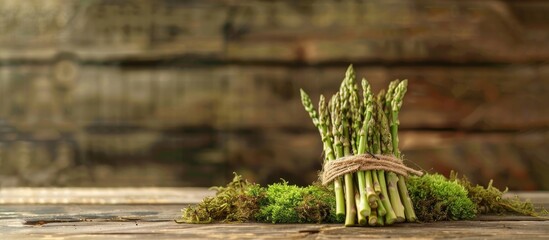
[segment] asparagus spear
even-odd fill
[[[300,89],[301,99],[303,105],[305,109],[308,113],[315,127],[317,127],[320,133],[320,134],[322,138],[322,131],[320,127],[319,126],[319,118],[318,114],[314,108],[311,99],[307,93],[302,89]]]
[[[392,172],[386,172],[387,188],[388,193],[390,202],[393,209],[395,213],[396,217],[395,221],[398,222],[403,222],[405,219],[404,207],[402,203],[401,204],[400,195],[398,189],[398,184],[397,184],[399,180],[398,176],[394,173]]]
[[[366,153],[368,148],[367,143],[370,138],[375,124],[375,119],[373,119],[373,96],[369,83],[364,79],[362,79],[363,98],[364,112],[364,117],[362,126],[361,131],[361,135],[359,139],[359,143],[358,154],[362,154]],[[372,171],[365,171],[364,174],[366,195],[368,203],[371,208],[376,208],[378,207],[377,203],[378,197],[375,191],[374,186],[374,180],[372,176]]]
[[[391,131],[393,146],[393,150],[394,154],[398,159],[401,156],[398,147],[399,140],[398,139],[398,124],[399,126],[398,114],[402,106],[404,96],[407,90],[407,80],[402,80],[395,89],[391,104],[391,114],[392,118],[391,125]],[[417,220],[409,194],[406,186],[404,177],[399,175],[398,187],[399,193],[402,201],[404,205],[406,218],[410,222],[414,222]]]
[[[370,226],[374,226],[376,225],[378,221],[378,217],[377,212],[376,210],[372,210],[368,218],[368,223]]]
[[[370,148],[370,152],[377,153],[379,153],[380,143],[379,144],[379,139],[378,112],[379,106],[377,106],[376,102],[372,100],[371,104],[373,105],[372,110],[371,116],[372,122],[372,126],[369,128],[372,130],[369,134],[371,147]],[[374,191],[378,196],[381,191],[379,180],[377,176],[377,172],[376,170],[372,170],[373,185]]]
[[[330,123],[329,110],[326,105],[325,101],[324,96],[321,95],[319,102],[319,108],[320,118],[315,109],[311,100],[307,93],[302,89],[300,89],[302,103],[305,109],[309,114],[311,118],[314,125],[318,128],[321,138],[323,142],[323,148],[325,155],[327,161],[335,159],[332,143],[332,138],[331,133],[329,130]],[[341,218],[344,214],[344,201],[342,184],[340,178],[334,180],[334,190],[336,198],[336,214]]]
[[[374,191],[375,193],[379,195],[381,192],[381,188],[379,180],[377,173],[378,170],[372,170],[373,183]]]
[[[358,88],[354,82],[355,76],[347,76],[347,88],[351,95],[352,129],[352,135],[351,135],[353,151],[354,154],[360,154],[360,148],[365,146],[361,146],[361,132],[363,121],[362,115],[363,113],[363,107],[359,99],[358,94]],[[363,171],[359,171],[354,175],[356,175],[358,186],[358,197],[357,208],[360,221],[360,215],[365,217],[369,215],[371,210],[367,202],[366,193],[365,191],[366,185],[364,173]],[[351,65],[348,70],[349,75],[354,74]]]
[[[390,225],[394,223],[397,219],[397,216],[389,198],[389,195],[387,189],[387,184],[385,176],[386,176],[385,171],[381,170],[377,171],[380,182],[382,193],[381,191],[380,197],[381,201],[387,212],[385,218],[385,222]],[[391,136],[388,121],[386,115],[382,113],[381,108],[379,108],[378,115],[379,118],[380,134],[379,133],[380,140],[381,154],[392,154],[393,150]],[[383,100],[383,95],[379,93],[377,101],[377,106],[380,107]],[[403,207],[401,203],[398,195],[395,198],[395,202],[403,211]],[[402,210],[400,221],[403,221],[405,216]],[[397,195],[399,191],[395,191],[396,193]]]
[[[390,117],[391,121],[390,123],[392,139],[393,149],[394,154],[396,157],[400,157],[400,152],[398,148],[399,141],[398,136],[398,126],[400,123],[398,119],[398,115],[401,108],[404,95],[407,89],[407,80],[402,80],[395,89],[394,94],[388,99],[392,102],[386,102],[386,105],[390,105]]]
[[[373,182],[372,171],[365,171],[366,191],[368,202],[369,206],[373,209],[377,208],[378,206],[377,204],[378,196],[375,192],[373,188]]]
[[[358,219],[358,224],[361,225],[366,225],[367,221],[367,220],[366,216],[360,213],[360,210],[357,217]],[[361,207],[360,204],[360,196],[359,192],[361,192],[356,190],[358,189],[355,189],[355,204],[357,209],[359,209]]]
[[[352,64],[347,69],[345,78],[342,87],[345,87],[347,93],[348,93],[350,108],[347,116],[351,124],[350,133],[351,134],[350,139],[352,151],[355,155],[357,152],[358,141],[357,140],[360,129],[362,118],[362,105],[359,99],[358,94],[358,88],[355,82],[356,77]]]
[[[380,198],[377,199],[377,204],[378,208],[377,209],[378,213],[378,217],[381,217],[386,215],[387,213],[387,211],[382,202]],[[377,176],[376,172],[374,175],[377,177]]]
[[[346,124],[345,125],[346,120],[343,119],[346,114],[346,105],[345,98],[338,94],[342,94],[346,97],[345,92],[339,92],[332,98],[334,103],[331,110],[332,116],[334,141],[334,145],[336,156],[336,158],[340,158],[344,156],[349,150],[349,143],[346,135],[348,135],[348,130],[345,130]],[[356,210],[354,200],[354,194],[352,174],[345,174],[344,178],[345,182],[345,197],[346,203],[345,226],[351,226],[355,224],[355,218]]]
[[[381,185],[382,191],[380,195],[380,199],[382,203],[382,204],[385,208],[386,212],[385,218],[385,222],[390,225],[394,223],[397,219],[397,217],[389,199],[388,195],[386,182],[385,177],[385,172],[382,170],[377,172],[379,177],[380,181],[386,183]]]
[[[385,224],[385,217],[380,215],[381,213],[380,214],[378,209],[378,216],[376,225],[379,226],[384,226]]]
[[[392,207],[396,216],[395,221],[397,222],[401,222],[405,221],[405,209],[402,203],[400,195],[398,188],[399,177],[395,173],[391,172],[386,172],[387,190],[389,199]],[[392,145],[394,138],[392,138],[392,133],[388,133],[391,135],[391,148],[387,142],[388,140],[387,129],[382,130],[382,139],[385,143],[383,148],[385,149],[385,154],[394,152],[393,151],[394,146]],[[393,98],[394,87],[391,87],[396,85],[391,84],[390,89],[385,96],[385,107],[384,112],[388,111],[391,112],[392,107],[392,102],[388,102]],[[384,120],[382,117],[382,128],[388,128],[384,125]],[[388,152],[389,147],[391,150],[391,152]],[[391,82],[395,84],[395,81]],[[387,119],[388,117],[384,118]]]
[[[325,155],[328,161],[335,160],[335,156],[333,148],[332,137],[332,133],[329,129],[330,125],[330,112],[323,95],[321,95],[319,102],[319,125],[321,133],[322,140],[324,145],[324,149]],[[344,196],[341,180],[339,177],[334,180],[334,191],[336,198],[336,215],[339,217],[343,217],[345,213]]]
[[[387,117],[390,117],[391,115],[391,111],[392,107],[391,106],[394,93],[395,90],[400,81],[397,79],[398,80],[391,81],[388,87],[387,92],[384,96],[377,95],[379,96],[377,97],[381,97],[385,99],[386,100],[382,102],[383,108],[384,111]]]

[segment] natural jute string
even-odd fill
[[[321,175],[322,184],[326,185],[338,177],[350,173],[359,171],[376,170],[381,170],[390,171],[403,176],[407,177],[409,173],[420,176],[423,174],[422,172],[405,166],[402,160],[393,156],[365,154],[358,155],[355,155],[343,157],[335,160],[327,161],[324,165],[323,171]]]

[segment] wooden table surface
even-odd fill
[[[119,188],[115,189],[73,188],[5,188],[0,190],[0,239],[171,239],[223,238],[230,239],[292,239],[297,238],[320,239],[354,239],[400,238],[429,239],[437,238],[500,239],[518,238],[523,239],[549,239],[549,220],[538,218],[518,216],[482,216],[472,221],[458,221],[427,223],[412,223],[398,224],[388,227],[344,227],[340,224],[274,224],[252,223],[230,224],[176,224],[173,220],[179,217],[180,209],[189,204],[195,203],[214,192],[198,188]],[[528,198],[537,206],[549,207],[549,192],[521,192],[516,194],[523,198]]]

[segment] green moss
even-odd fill
[[[261,207],[259,212],[256,216],[257,220],[265,222],[282,223],[298,223],[299,217],[294,208],[302,201],[303,197],[298,187],[289,185],[285,182],[282,183],[276,183],[268,186],[265,199],[260,202]]]
[[[191,206],[182,210],[182,218],[175,222],[182,223],[200,223],[221,222],[242,222],[253,221],[255,216],[259,210],[259,203],[264,197],[264,189],[258,185],[249,183],[247,180],[243,180],[241,176],[236,174],[233,180],[225,187],[213,187],[217,192],[214,197],[207,197],[200,203],[194,206]]]
[[[341,222],[343,219],[336,219],[335,210],[335,198],[332,192],[327,188],[317,184],[305,187],[301,187],[294,185],[290,185],[286,182],[278,183],[270,185],[265,189],[257,184],[252,184],[245,180],[240,176],[235,174],[234,180],[225,187],[218,187],[214,188],[217,192],[215,196],[206,198],[200,203],[182,210],[182,218],[176,222],[183,223],[237,222],[247,222],[251,221],[281,223],[309,223],[332,222]]]
[[[503,214],[508,213],[524,215],[537,216],[544,214],[548,211],[543,208],[540,213],[536,212],[534,205],[530,202],[521,200],[516,196],[512,198],[504,198],[503,195],[508,191],[507,187],[503,192],[492,186],[492,179],[486,188],[479,185],[474,185],[464,176],[459,179],[457,173],[451,172],[450,179],[457,182],[466,189],[467,189],[469,198],[474,202],[477,207],[478,212],[482,214]]]
[[[476,206],[468,197],[468,193],[466,189],[457,182],[447,180],[444,176],[437,174],[426,174],[420,177],[410,177],[407,182],[407,186],[409,190],[410,196],[414,205],[414,209],[420,221],[460,220],[465,219],[473,219],[476,215]]]
[[[306,222],[314,222],[341,223],[344,221],[344,217],[338,218],[336,214],[336,202],[334,194],[328,187],[323,186],[318,183],[314,185],[303,188],[303,199],[296,208],[296,210],[301,219],[302,219]]]
[[[301,187],[294,185],[290,185],[286,182],[272,184],[268,186],[265,193],[265,197],[260,203],[260,210],[256,217],[257,221],[277,223],[305,223],[336,222],[335,213],[335,198],[331,192],[327,188],[316,185],[305,187]]]
[[[215,196],[206,198],[200,203],[182,210],[182,218],[176,222],[185,223],[240,222],[304,223],[337,222],[343,222],[343,218],[337,219],[335,213],[335,196],[329,188],[316,184],[305,187],[291,185],[286,182],[272,184],[265,188],[248,182],[237,174],[227,186],[214,188],[217,192]],[[531,203],[517,198],[503,198],[503,192],[493,187],[489,184],[487,188],[472,184],[465,178],[458,179],[456,174],[452,174],[449,180],[438,174],[427,174],[421,177],[408,177],[407,185],[414,207],[417,216],[420,221],[461,220],[474,218],[477,213],[515,213],[536,216],[540,215]]]

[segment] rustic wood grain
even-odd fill
[[[228,224],[196,225],[178,225],[172,222],[143,222],[59,223],[53,223],[42,226],[19,226],[15,223],[11,223],[12,227],[8,229],[3,229],[3,237],[22,239],[71,239],[75,238],[94,239],[126,239],[130,238],[157,239],[247,239],[362,239],[398,238],[403,239],[442,239],[455,238],[478,239],[507,239],[512,238],[547,239],[549,221],[472,221],[442,222],[423,224],[397,224],[391,227],[371,228],[346,228],[340,225],[282,224]]]
[[[170,1],[123,1],[5,0],[0,3],[0,186],[78,185],[83,186],[184,186],[224,184],[234,170],[251,179],[266,183],[276,181],[281,177],[305,184],[315,179],[321,157],[319,138],[299,101],[299,87],[307,90],[316,102],[320,94],[331,95],[338,86],[348,63],[353,62],[359,75],[368,78],[376,91],[395,78],[410,79],[409,89],[401,115],[401,132],[408,132],[403,149],[408,159],[425,169],[446,173],[453,169],[467,174],[482,184],[493,178],[500,187],[508,186],[512,189],[548,189],[546,141],[549,124],[549,67],[546,62],[549,57],[549,2],[543,1],[376,0],[365,2],[348,0],[294,1]],[[144,165],[153,160],[158,163]]]
[[[212,133],[211,130],[174,133],[159,137],[159,141],[143,153],[126,152],[127,156],[111,153],[113,146],[103,145],[94,145],[89,152],[83,152],[90,163],[88,166],[75,163],[73,168],[60,172],[68,179],[77,179],[66,184],[81,186],[124,187],[131,186],[208,186],[224,184],[232,178],[232,172],[236,172],[255,182],[266,184],[278,181],[282,178],[297,184],[308,184],[317,179],[317,171],[321,170],[322,158],[322,145],[317,131],[297,131],[279,130]],[[461,131],[421,131],[401,130],[400,135],[400,146],[408,166],[433,173],[437,172],[447,175],[452,169],[466,176],[473,182],[486,185],[491,178],[497,187],[502,188],[508,187],[512,190],[524,190],[547,189],[549,181],[545,170],[549,165],[545,157],[549,154],[546,144],[549,140],[548,131],[536,130],[520,132],[496,132],[480,133]],[[2,162],[2,170],[8,174],[19,169],[15,163]],[[38,173],[47,168],[29,164],[24,170],[30,174]],[[114,137],[109,134],[95,134],[96,142]],[[3,178],[1,185],[10,186],[9,178]],[[114,166],[105,165],[106,161],[117,162]],[[101,161],[93,158],[103,153]],[[41,160],[33,158],[30,163]],[[83,142],[82,147],[89,143]]]
[[[549,141],[549,131],[530,131],[518,133],[485,133],[442,131],[408,131],[404,130],[400,132],[400,148],[404,155],[405,163],[410,167],[432,173],[441,173],[448,176],[451,170],[467,176],[473,183],[481,184],[486,186],[490,180],[494,179],[494,186],[502,189],[521,190],[548,189],[549,180],[545,171],[549,166],[549,162],[543,157],[549,155],[549,149],[543,146]],[[265,183],[275,182],[282,178],[289,179],[298,184],[307,184],[317,179],[317,171],[321,170],[322,158],[322,145],[317,132],[304,133],[272,132],[266,134],[229,136],[231,145],[227,146],[226,157],[228,171],[227,180],[231,177],[230,172],[235,171],[254,181]]]
[[[542,218],[511,216],[481,216],[473,221],[457,221],[426,223],[412,223],[398,224],[388,227],[373,228],[367,227],[344,227],[338,224],[274,224],[252,223],[228,224],[177,224],[172,221],[179,217],[179,210],[186,205],[180,204],[127,205],[123,204],[89,205],[54,205],[35,205],[31,204],[13,205],[0,204],[0,231],[5,239],[71,239],[75,238],[96,239],[115,239],[138,238],[173,239],[219,238],[240,239],[349,239],[380,238],[422,239],[459,238],[505,239],[512,238],[544,239],[549,233],[549,220]],[[535,199],[538,204],[549,206],[549,192],[518,192],[518,196]],[[142,189],[143,194],[158,193],[158,189],[151,192],[152,189]],[[169,189],[166,200],[171,202],[171,191],[176,189]],[[205,194],[210,194],[206,189],[198,190]],[[126,194],[121,190],[118,195],[122,197]],[[77,193],[83,189],[75,189]],[[108,199],[111,194],[105,194]],[[184,193],[187,189],[181,189]]]
[[[453,170],[466,176],[473,182],[487,186],[490,179],[494,179],[494,186],[503,189],[508,186],[511,190],[528,189],[547,189],[547,178],[545,171],[549,164],[543,157],[549,154],[548,150],[541,146],[549,140],[548,131],[533,131],[516,134],[496,133],[465,133],[446,131],[438,132],[426,131],[422,132],[406,131],[401,133],[402,147],[406,163],[410,166],[422,169],[431,173],[440,173],[447,175]]]
[[[156,187],[142,188],[56,188],[49,187],[43,188],[19,188],[0,188],[0,204],[97,204],[101,205],[108,204],[191,204],[200,202],[203,198],[214,195],[214,191],[201,188],[160,188]]]
[[[328,97],[334,93],[344,75],[346,66],[301,67],[269,66],[181,66],[175,65],[169,66],[134,68],[122,68],[115,66],[76,65],[78,76],[68,87],[53,79],[48,79],[52,87],[44,90],[61,100],[52,99],[48,107],[55,109],[69,109],[65,112],[51,109],[51,116],[62,120],[46,126],[63,131],[77,131],[87,126],[97,130],[87,136],[87,140],[94,141],[95,134],[109,134],[113,126],[138,127],[139,132],[127,135],[117,133],[110,139],[101,139],[95,146],[112,146],[114,152],[118,150],[113,142],[139,139],[139,143],[131,144],[120,149],[120,151],[138,151],[158,138],[157,131],[178,128],[195,128],[206,127],[218,130],[259,129],[314,129],[300,103],[299,88],[308,91],[316,104],[319,95],[324,94]],[[372,67],[355,66],[358,77],[368,79],[376,92],[395,79],[408,79],[410,84],[400,117],[401,128],[406,129],[430,128],[464,130],[523,130],[549,127],[549,109],[544,106],[549,100],[549,65],[524,65],[497,67],[450,67],[438,66],[426,67],[386,66]],[[20,65],[0,67],[6,74],[2,90],[4,100],[1,104],[0,116],[6,119],[18,129],[40,132],[45,126],[34,126],[27,123],[41,113],[28,106],[33,104],[32,99],[23,98],[27,93],[36,94],[35,86],[40,81],[33,76],[37,74],[47,74],[47,66]],[[67,90],[58,92],[54,89],[63,87]]]
[[[280,130],[272,131],[226,132],[219,134],[195,131],[169,135],[160,139],[155,146],[142,155],[126,157],[114,156],[105,159],[121,165],[108,168],[100,162],[88,167],[79,166],[80,171],[67,171],[65,175],[79,177],[78,186],[99,186],[103,187],[146,186],[153,184],[157,186],[204,186],[221,185],[232,179],[232,173],[236,172],[255,182],[266,184],[277,182],[282,178],[297,184],[309,184],[317,179],[317,173],[322,167],[322,146],[317,130],[298,132]],[[549,180],[545,170],[549,165],[545,158],[549,153],[549,149],[544,146],[549,140],[548,131],[502,132],[485,133],[444,131],[417,131],[401,130],[400,135],[400,147],[407,165],[411,167],[433,173],[438,172],[447,176],[452,169],[467,177],[473,182],[485,185],[493,178],[495,186],[503,189],[508,186],[511,190],[521,190],[548,189]],[[108,148],[95,147],[94,152],[108,154]],[[30,165],[29,171],[36,169]],[[90,161],[94,155],[89,154]],[[156,159],[152,163],[149,159]]]
[[[358,67],[355,68],[358,76],[367,78],[372,84],[376,92],[385,87],[388,82],[395,79],[409,79],[409,93],[406,97],[401,116],[402,128],[482,129],[487,130],[541,128],[549,126],[549,110],[543,106],[549,99],[545,92],[549,91],[549,75],[546,66],[542,68],[530,66],[497,68],[483,67]],[[306,90],[316,102],[320,93],[330,96],[338,86],[342,78],[345,67],[296,68],[274,67],[222,67],[201,69],[186,69],[172,73],[185,88],[175,89],[163,96],[171,100],[163,105],[158,105],[150,120],[157,119],[156,126],[168,127],[174,124],[194,126],[207,125],[220,129],[277,128],[314,128],[300,104],[299,88]],[[193,79],[202,79],[201,83],[188,84]],[[155,72],[160,78],[165,74],[160,70]],[[201,114],[182,114],[186,112],[196,112]]]
[[[410,1],[398,0],[389,2],[378,0],[365,2],[324,0],[320,1],[280,1],[274,2],[257,0],[244,2],[226,1],[196,1],[188,2],[166,1],[118,1],[114,3],[102,1],[89,1],[85,3],[62,0],[56,0],[44,5],[42,1],[4,1],[0,8],[3,12],[1,22],[11,23],[18,27],[4,26],[0,40],[0,59],[52,59],[58,54],[69,54],[85,60],[104,61],[164,59],[189,56],[201,59],[228,61],[302,62],[312,63],[342,61],[365,62],[377,61],[388,62],[436,61],[455,62],[525,62],[546,60],[549,55],[547,27],[549,3],[542,1]]]

